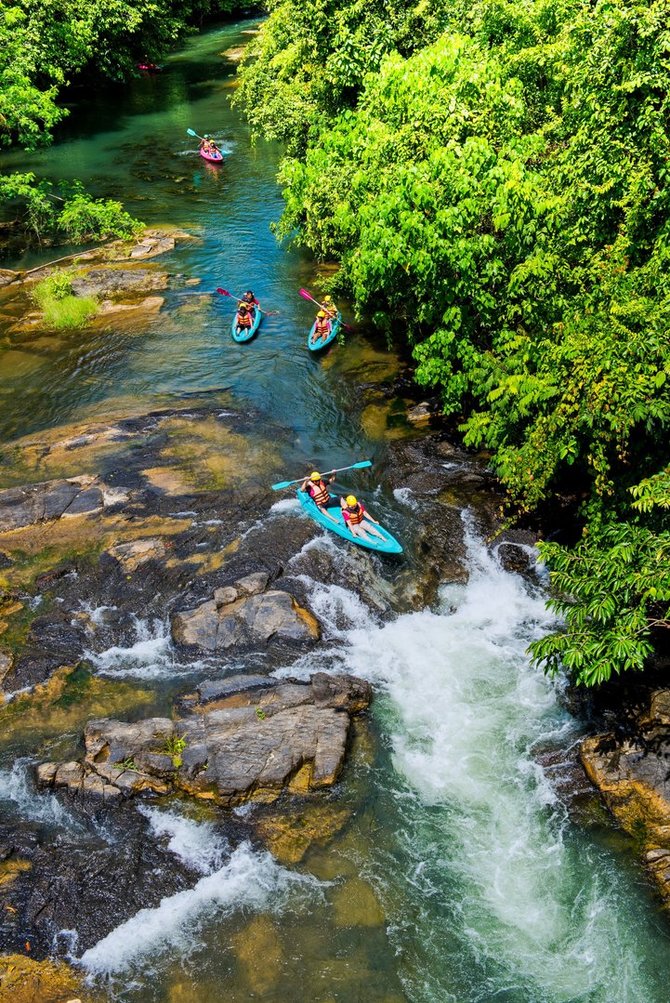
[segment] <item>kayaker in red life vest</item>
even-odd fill
[[[334,501],[329,492],[328,487],[335,479],[334,475],[327,480],[329,481],[324,481],[319,472],[313,471],[302,483],[300,490],[308,493],[319,509],[325,516],[337,524],[337,520],[327,512],[327,505]]]
[[[238,333],[240,333],[251,328],[253,324],[253,318],[246,304],[244,303],[240,303],[238,309],[236,320],[236,329]]]
[[[329,320],[335,320],[340,312],[330,296],[325,296],[322,307]]]
[[[359,502],[355,496],[351,495],[340,499],[340,503],[344,520],[349,529],[354,536],[360,536],[367,539],[369,534],[384,540],[383,535],[376,530],[370,523],[380,524],[367,511],[362,502]]]
[[[244,295],[240,302],[246,304],[247,307],[252,314],[252,317],[255,313],[257,308],[260,309],[259,301],[255,298],[254,294],[251,290],[247,290]]]
[[[326,313],[324,310],[320,310],[317,314],[316,318],[314,335],[313,339],[314,343],[318,340],[326,340],[332,331],[331,322],[328,318]]]

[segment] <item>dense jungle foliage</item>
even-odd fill
[[[53,129],[67,114],[62,94],[70,82],[87,80],[93,87],[105,80],[121,80],[134,71],[136,63],[147,58],[156,61],[170,49],[190,25],[200,23],[205,17],[229,12],[240,5],[233,0],[30,0],[6,0],[0,7],[0,146],[20,145],[29,150],[50,140]],[[18,214],[37,237],[80,242],[88,237],[129,236],[138,225],[115,200],[92,200],[80,186],[54,185],[29,173],[0,174],[0,204],[8,217]]]
[[[559,496],[574,518],[576,546],[543,545],[563,626],[533,646],[534,657],[551,669],[564,664],[578,682],[593,685],[625,670],[643,668],[656,643],[670,628],[670,475],[667,430],[670,417],[670,30],[666,0],[434,0],[269,0],[270,16],[242,68],[238,97],[258,132],[288,144],[280,176],[287,202],[279,233],[342,265],[332,287],[351,294],[358,312],[371,315],[382,328],[400,322],[416,356],[418,382],[440,389],[445,413],[458,420],[469,446],[487,448],[516,511],[541,514]]]

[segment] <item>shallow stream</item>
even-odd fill
[[[545,749],[569,746],[579,739],[579,727],[561,707],[555,687],[529,666],[525,647],[547,623],[541,577],[525,579],[506,571],[481,541],[476,512],[462,513],[469,581],[442,586],[436,607],[389,618],[374,616],[351,590],[310,582],[311,604],[331,639],[326,668],[363,675],[377,687],[370,734],[360,733],[344,783],[355,811],[348,825],[326,847],[313,846],[303,864],[288,868],[246,842],[231,850],[206,810],[176,804],[143,808],[155,837],[202,876],[192,886],[131,918],[82,955],[74,932],[63,932],[63,941],[106,998],[136,1003],[234,1000],[395,1001],[541,1003],[666,1003],[670,981],[668,930],[627,843],[594,817],[572,818],[536,757]],[[163,72],[74,109],[71,122],[54,148],[31,159],[4,157],[3,164],[82,180],[98,194],[117,197],[149,224],[180,226],[200,239],[180,246],[158,264],[202,283],[170,290],[163,313],[142,323],[58,336],[42,332],[0,340],[0,442],[97,417],[146,411],[188,398],[225,400],[250,414],[249,449],[259,449],[270,480],[298,475],[307,463],[330,467],[371,455],[383,472],[388,441],[413,433],[401,418],[401,401],[361,396],[358,387],[394,377],[401,363],[361,329],[319,359],[304,347],[313,312],[296,291],[315,282],[314,264],[300,254],[278,247],[268,227],[282,209],[274,179],[279,151],[261,139],[251,146],[248,128],[229,104],[235,67],[220,54],[243,43],[253,25],[246,21],[206,31],[169,59]],[[136,643],[96,653],[98,671],[143,685],[170,678],[173,665],[168,640],[160,625],[138,624]],[[25,740],[3,752],[0,774],[0,808],[60,831],[77,825],[52,794],[37,801],[27,779],[29,761],[12,759]],[[231,300],[209,295],[218,285],[238,293],[251,285],[264,307],[277,311],[250,345],[236,347],[230,337]],[[379,492],[375,501],[407,539],[423,515],[410,496]],[[228,155],[222,169],[203,164],[185,130],[212,131]],[[297,676],[325,666],[318,651],[280,669]],[[335,548],[345,581],[349,551],[324,537],[315,546]],[[26,268],[50,258],[48,251],[2,264]],[[397,567],[379,563],[377,572],[393,589]],[[279,442],[266,431],[277,426],[286,432]]]

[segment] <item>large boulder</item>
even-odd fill
[[[587,738],[581,745],[580,758],[589,778],[602,794],[606,803],[624,830],[634,837],[641,847],[643,859],[666,905],[670,905],[670,774],[667,767],[670,754],[670,690],[658,690],[651,695],[648,711],[639,715],[627,735],[603,734]]]
[[[316,673],[309,682],[240,677],[219,682],[205,681],[196,692],[182,699],[179,706],[185,715],[182,719],[152,718],[133,723],[104,719],[89,722],[85,730],[85,756],[81,762],[43,763],[37,769],[37,782],[42,787],[67,788],[72,794],[93,796],[111,803],[144,792],[166,794],[178,790],[228,806],[249,800],[273,802],[285,788],[300,794],[332,785],[338,779],[345,757],[351,717],[365,709],[372,698],[369,684],[352,676]]]
[[[212,598],[194,608],[175,613],[172,618],[172,634],[174,643],[196,647],[206,651],[224,651],[236,645],[266,644],[272,640],[303,643],[317,641],[320,636],[320,628],[317,620],[309,610],[299,605],[290,593],[276,589],[264,591],[269,579],[269,573],[260,572],[237,580],[231,585],[216,589]]]

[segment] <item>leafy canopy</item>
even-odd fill
[[[576,548],[546,547],[556,607],[565,620],[561,630],[533,651],[553,669],[561,661],[578,681],[592,685],[623,669],[641,668],[667,618],[663,605],[670,591],[662,509],[667,508],[667,431],[670,420],[669,95],[667,4],[616,0],[479,0],[432,4],[395,1],[389,5],[273,0],[269,18],[243,71],[238,96],[258,129],[288,143],[280,174],[287,206],[277,232],[341,264],[333,286],[350,293],[357,308],[388,330],[402,328],[415,353],[418,382],[439,389],[445,413],[459,421],[467,445],[488,449],[514,508],[541,514],[557,495],[571,501],[575,530],[585,535]]]

